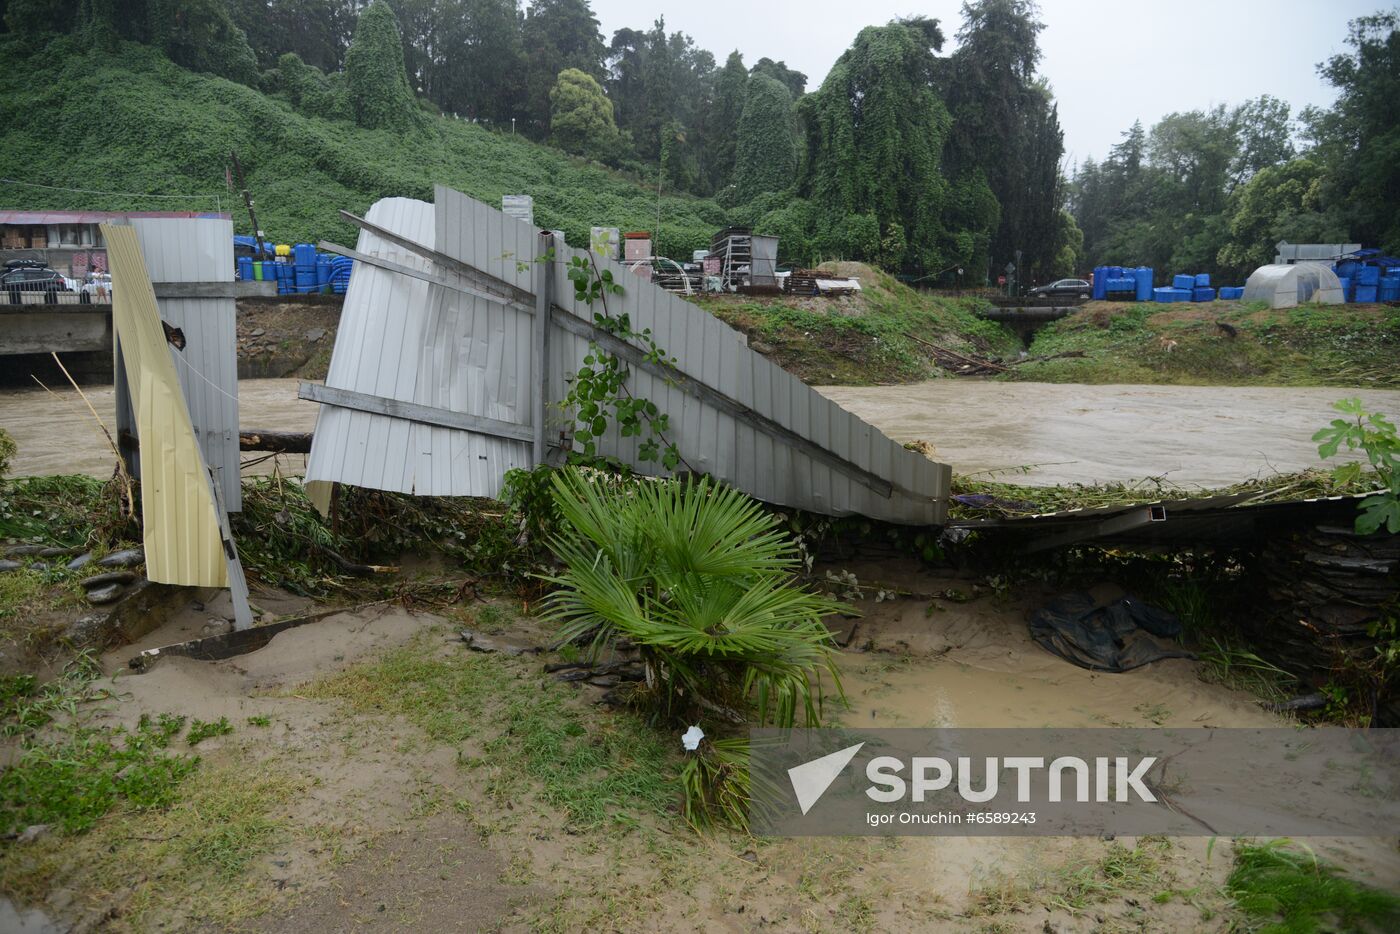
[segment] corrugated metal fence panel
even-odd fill
[[[831,515],[858,514],[905,524],[934,524],[945,520],[951,469],[906,449],[747,347],[744,337],[702,309],[629,273],[623,265],[594,255],[599,268],[610,269],[625,293],[608,297],[609,314],[628,314],[634,331],[650,328],[656,341],[682,372],[721,390],[744,405],[851,462],[892,482],[897,489],[887,498],[813,457],[700,401],[660,379],[634,369],[628,381],[634,393],[654,401],[670,417],[670,436],[691,468],[720,477],[762,500]],[[587,341],[556,329],[551,338],[552,400],[561,399],[587,351]],[[566,263],[586,252],[564,247],[554,268],[556,303],[588,318],[594,310],[574,299]],[[636,464],[637,439],[620,439],[613,428],[604,439],[604,452]],[[657,472],[653,465],[636,465],[646,472]]]
[[[894,494],[887,498],[818,459],[693,397],[678,386],[634,368],[627,386],[669,415],[668,439],[676,444],[687,467],[722,478],[764,501],[835,515],[858,514],[912,525],[944,521],[951,470],[905,449],[748,348],[745,338],[706,312],[637,277],[619,263],[595,256],[598,266],[610,270],[625,292],[607,297],[608,313],[629,316],[634,331],[650,328],[657,343],[687,377],[717,388],[748,408],[894,484]],[[530,421],[532,314],[360,263],[349,290],[327,381],[329,386],[527,425]],[[326,405],[320,414],[306,478],[431,495],[498,495],[504,471],[531,463],[530,445],[456,429],[436,428]],[[403,199],[380,200],[366,218],[528,292],[534,292],[539,230],[459,193],[439,187],[436,207]],[[552,438],[569,422],[558,406],[588,351],[588,341],[556,327],[550,335],[548,434]],[[559,243],[551,270],[555,303],[590,321],[594,310],[576,299],[567,272],[570,259],[588,254]],[[452,279],[455,273],[362,231],[358,250]],[[659,464],[637,462],[640,438],[621,438],[613,425],[602,440],[602,450],[648,473],[660,473]]]
[[[125,382],[130,388],[134,425],[139,426],[141,440],[143,541],[146,553],[146,574],[152,581],[189,586],[223,587],[228,585],[227,568],[215,506],[201,451],[191,424],[177,370],[171,360],[150,281],[134,231],[128,226],[102,225],[115,282],[113,309],[114,332],[121,337]]]
[[[346,296],[325,385],[403,401],[413,400],[428,294],[427,283],[366,264],[358,264]],[[305,479],[324,480],[407,493],[415,492],[416,427],[412,422],[323,404],[319,412]],[[367,220],[421,242],[430,243],[433,236],[433,206],[401,197],[379,200],[369,210]],[[414,268],[429,269],[429,261],[363,230],[356,248]]]
[[[528,426],[532,416],[532,349],[533,315],[436,285],[429,285],[430,305],[415,402]],[[533,290],[537,233],[532,226],[440,185],[436,192],[435,249],[523,289]],[[532,444],[466,431],[432,427],[433,449],[445,451],[448,457],[435,461],[434,489],[456,488],[451,473],[469,474],[465,491],[473,495],[498,496],[505,471],[532,465]]]
[[[158,298],[160,319],[185,333],[185,350],[169,349],[205,460],[220,481],[225,504],[230,511],[241,510],[238,389],[237,378],[236,306],[233,298]],[[135,218],[131,219],[152,282],[233,282],[232,221],[214,218]]]

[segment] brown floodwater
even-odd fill
[[[820,387],[819,392],[876,426],[896,441],[926,440],[936,448],[936,458],[963,474],[1001,470],[996,479],[1039,485],[1130,481],[1157,476],[1181,486],[1221,487],[1259,476],[1318,465],[1317,449],[1310,436],[1334,418],[1333,401],[1359,395],[1373,410],[1400,416],[1400,391],[1373,389],[1046,384],[945,379],[909,385],[872,387]]]
[[[1119,385],[1091,386],[945,379],[910,385],[874,387],[822,387],[818,390],[900,442],[921,439],[933,444],[938,458],[962,474],[997,471],[996,478],[1039,485],[1127,481],[1156,477],[1184,487],[1219,487],[1269,473],[1296,470],[1319,463],[1311,435],[1334,417],[1333,401],[1358,394],[1372,409],[1400,416],[1400,391],[1321,388],[1208,387]],[[13,475],[43,475],[80,472],[106,478],[112,472],[113,456],[87,409],[71,389],[56,390],[57,397],[37,388],[0,391],[0,423],[20,445]],[[296,399],[297,379],[242,380],[239,385],[242,427],[309,432],[314,426],[317,404]],[[113,423],[113,393],[110,386],[84,390],[110,429]],[[303,456],[284,456],[276,459],[284,471],[299,473],[304,467]],[[264,461],[249,472],[269,471],[272,462]]]

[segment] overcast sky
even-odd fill
[[[1042,0],[1041,71],[1053,85],[1064,130],[1067,162],[1103,156],[1137,117],[1148,127],[1165,113],[1235,103],[1267,93],[1289,102],[1296,111],[1308,104],[1330,104],[1335,94],[1317,75],[1315,64],[1344,49],[1347,20],[1391,6],[1384,0]],[[663,14],[668,32],[684,31],[721,63],[737,47],[748,65],[767,55],[807,74],[812,91],[862,27],[917,13],[939,19],[950,42],[960,25],[961,0],[865,0],[838,2],[827,0],[594,0],[593,5],[607,40],[618,27],[647,28]]]

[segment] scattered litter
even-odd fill
[[[682,736],[681,740],[684,748],[688,751],[695,751],[698,747],[705,734],[698,725],[691,725]]]
[[[1180,620],[1172,614],[1129,597],[1123,597],[1102,606],[1087,592],[1062,595],[1032,614],[1029,625],[1032,638],[1045,649],[1081,667],[1112,672],[1125,672],[1155,661],[1170,658],[1195,658],[1193,654],[1168,641],[1181,634]]]

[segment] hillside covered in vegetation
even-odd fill
[[[571,242],[585,244],[591,224],[650,229],[657,216],[656,192],[616,172],[519,137],[503,135],[454,118],[426,117],[412,132],[361,128],[352,123],[303,115],[287,104],[234,81],[181,69],[152,47],[122,42],[114,53],[79,50],[66,39],[32,53],[14,39],[0,37],[0,176],[73,188],[190,195],[163,199],[3,186],[5,207],[213,210],[217,204],[234,215],[236,231],[252,232],[236,192],[225,185],[229,151],[239,153],[264,231],[279,242],[325,238],[354,242],[353,228],[336,217],[337,209],[361,212],[382,196],[406,196],[431,200],[433,183],[444,183],[495,205],[505,193],[532,193],[537,224],[564,231]],[[702,244],[727,217],[714,203],[686,196],[664,196],[659,249],[680,254]]]

